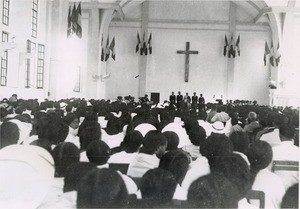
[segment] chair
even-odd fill
[[[247,193],[246,198],[249,202],[250,198],[252,200],[257,200],[255,199],[259,200],[259,207],[260,209],[264,209],[265,207],[265,193],[263,191],[251,190]]]
[[[279,171],[277,170],[292,171],[299,171],[299,162],[297,161],[283,161],[275,160],[274,162],[273,160],[272,167],[272,172]]]
[[[110,163],[109,165],[109,169],[110,167],[111,169],[119,171],[123,174],[127,174],[127,169],[128,171],[129,164],[114,163]]]

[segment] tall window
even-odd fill
[[[76,71],[75,84],[74,88],[74,92],[80,92],[80,67],[79,65]]]
[[[2,17],[2,23],[6,25],[8,25],[9,21],[9,12],[10,0],[3,0],[3,4]]]
[[[30,80],[31,64],[31,60],[29,57],[26,61],[25,74],[25,88],[30,88]],[[27,53],[34,54],[35,48],[36,48],[36,44],[35,43],[30,41],[31,40],[27,40]]]
[[[2,86],[6,86],[7,84],[7,77],[8,61],[8,51],[4,51],[4,52],[1,58],[1,76],[0,85]],[[7,33],[3,31],[2,34],[2,42],[8,42],[8,33]]]
[[[37,32],[38,16],[38,0],[32,0],[32,37],[36,37],[35,38],[37,37]]]
[[[37,73],[37,88],[43,88],[44,76],[44,64],[45,50],[45,46],[41,44],[38,44],[38,56]]]

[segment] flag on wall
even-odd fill
[[[80,38],[82,38],[82,33],[81,18],[81,1],[78,6],[76,11],[77,15],[77,19],[76,23],[77,25],[76,35]]]
[[[114,61],[115,59],[115,37],[114,37],[110,45],[109,49],[110,49],[112,53],[111,56]]]
[[[104,61],[105,52],[104,51],[103,39],[103,35],[102,34],[101,45],[101,61]]]
[[[225,43],[223,51],[223,55],[226,56],[228,49],[228,42],[226,34],[225,35]]]
[[[279,48],[279,41],[278,43],[276,52],[274,56],[275,58],[275,62],[276,66],[278,66],[280,61],[281,55]]]
[[[107,61],[110,55],[110,50],[109,39],[109,35],[107,38],[107,41],[105,49],[105,61]]]
[[[140,50],[141,46],[141,42],[140,37],[138,32],[137,31],[137,36],[138,42],[136,46],[136,53]]]
[[[228,53],[228,57],[231,58],[231,57],[235,58],[235,52],[234,47],[235,49],[234,44],[233,35],[231,35],[231,39]]]
[[[74,4],[71,16],[71,21],[73,33],[76,33],[77,29],[77,14],[76,5],[74,2]]]
[[[269,53],[270,55],[270,50],[268,46],[267,42],[265,42],[265,46],[264,59],[264,66],[266,66],[266,58]]]
[[[240,40],[240,36],[239,34],[237,41],[236,40],[236,45],[234,54],[236,54],[237,51],[238,55],[239,57],[240,55],[240,50],[239,46]]]
[[[152,54],[152,45],[151,44],[152,34],[151,32],[148,40],[148,44],[149,54]]]
[[[273,66],[274,68],[275,63],[274,52],[273,41],[271,41],[270,54],[271,55],[270,58],[270,62],[271,66]]]
[[[145,55],[149,54],[148,53],[148,51],[145,37],[145,31],[143,35],[143,39],[142,50]]]
[[[68,21],[67,35],[68,39],[71,35],[72,33],[72,28],[71,13],[71,7],[69,7],[68,16],[67,23]]]

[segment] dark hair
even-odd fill
[[[6,146],[14,144],[18,144],[17,143],[19,139],[20,134],[18,126],[15,123],[7,121],[8,122],[3,122],[0,126],[0,148],[6,147]]]
[[[248,161],[249,159],[251,169],[257,172],[267,167],[271,162],[273,157],[273,153],[272,148],[267,142],[258,140],[258,141],[253,142],[249,147],[247,153]]]
[[[80,118],[74,113],[68,113],[63,119],[65,123],[69,126],[74,120]]]
[[[206,138],[206,132],[204,128],[200,126],[196,126],[198,127],[193,127],[190,131],[189,133],[188,131],[189,138],[192,144],[196,146],[201,146],[201,145],[204,141]]]
[[[137,152],[141,145],[143,140],[143,135],[138,131],[131,131],[129,134],[128,132],[124,138],[123,142],[121,142],[121,146],[125,152],[130,153],[132,153]]]
[[[299,183],[294,185],[290,187],[289,187],[284,196],[282,200],[281,207],[282,208],[298,209],[299,207]]]
[[[144,175],[141,180],[140,184],[140,188],[142,196],[142,199],[150,200],[153,201],[153,204],[164,204],[171,201],[172,199],[177,186],[177,182],[175,178],[172,174],[172,173],[166,170],[158,168],[147,171]]]
[[[13,118],[20,120],[21,122],[30,123],[32,122],[31,118],[29,114],[20,114],[22,115],[18,115]]]
[[[105,165],[110,157],[110,149],[108,145],[104,142],[100,140],[94,140],[87,146],[86,153],[87,157],[91,163],[94,163],[98,165]]]
[[[80,181],[84,176],[86,174],[94,168],[96,168],[96,165],[88,162],[79,162],[74,164],[73,164],[67,168],[65,174],[63,191],[64,193],[67,192],[75,190],[77,191],[77,188]]]
[[[233,150],[236,151],[246,154],[248,148],[250,144],[250,142],[248,134],[244,132],[240,132],[240,131],[238,132],[234,132],[230,135],[229,139],[231,140],[233,146]]]
[[[166,150],[168,151],[172,150],[176,150],[178,147],[179,142],[179,138],[177,134],[175,132],[171,131],[167,131],[162,133],[165,137],[167,140],[168,145],[167,146]]]
[[[211,168],[211,172],[219,172],[223,173],[226,178],[236,187],[239,195],[239,200],[245,197],[245,196],[251,188],[252,184],[252,177],[248,165],[244,159],[239,155],[237,154],[232,154],[231,156],[221,157],[217,157],[214,163],[210,168]]]
[[[55,176],[58,177],[63,177],[65,176],[65,172],[68,166],[69,166],[75,163],[79,162],[80,156],[80,152],[78,148],[72,143],[68,142],[63,142],[58,145],[53,149],[52,154],[55,164]]]
[[[100,126],[98,122],[90,122],[88,125],[83,128],[79,137],[80,143],[80,149],[85,151],[88,145],[88,144],[95,140],[100,140],[101,138],[101,131]]]
[[[293,125],[291,124],[284,124],[279,127],[279,131],[280,135],[285,136],[283,137],[290,139],[290,141],[293,137],[295,133],[295,129]],[[282,137],[280,137],[281,139],[282,141]]]
[[[195,208],[238,208],[238,194],[236,189],[228,179],[221,173],[216,172],[205,176],[201,177],[192,183],[188,191],[188,206]]]
[[[30,145],[33,145],[41,147],[45,149],[50,153],[52,153],[51,143],[46,139],[37,139],[30,143]]]
[[[107,134],[111,135],[115,135],[121,132],[123,127],[121,119],[113,116],[113,117],[108,120],[107,125],[105,130],[107,133]]]
[[[189,165],[190,161],[188,157],[183,151],[177,150],[178,151],[175,150],[171,151],[170,151],[164,154],[160,160],[159,167],[159,168],[167,170],[171,172],[174,176],[180,185],[185,176],[189,168]]]
[[[167,140],[163,135],[163,134],[158,131],[152,130],[154,131],[150,131],[146,134],[142,144],[142,146],[140,149],[140,153],[150,154],[151,155],[155,153],[160,146],[167,145]]]
[[[77,200],[77,208],[117,208],[124,207],[128,200],[128,194],[127,189],[123,180],[119,174],[115,171],[107,168],[99,169],[95,168],[86,175],[81,179],[78,185]]]
[[[208,159],[210,165],[213,164],[216,157],[229,156],[232,154],[233,150],[232,144],[228,137],[223,134],[211,134],[200,147],[200,153]]]

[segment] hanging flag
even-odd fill
[[[229,47],[228,57],[231,58],[231,57],[235,58],[235,52],[233,44],[234,45],[233,35],[231,33],[230,49]]]
[[[109,37],[108,35],[107,40],[105,51],[105,61],[107,61],[110,55],[109,41]]]
[[[225,35],[225,43],[223,51],[223,55],[226,56],[228,49],[228,42],[226,34]]]
[[[145,38],[145,33],[144,31],[143,38],[143,43],[142,50],[145,55],[149,54],[148,53],[147,46]]]
[[[152,34],[151,32],[148,40],[148,46],[149,54],[152,54],[152,45],[151,44]]]
[[[80,2],[77,8],[76,12],[77,16],[77,20],[76,22],[77,26],[76,35],[80,38],[82,38],[82,33],[81,18],[81,2]]]
[[[111,57],[112,57],[113,60],[115,60],[115,37],[114,37],[110,45],[110,47],[109,47],[112,53]]]
[[[275,67],[273,66],[275,66],[275,62],[274,53],[273,41],[271,41],[270,54],[271,55],[270,58],[270,62],[271,66]]]
[[[275,55],[274,54],[276,66],[278,66],[280,61],[281,55],[279,48],[281,47],[279,47],[279,43],[278,41],[277,49]]]
[[[77,33],[77,22],[78,18],[77,20],[77,14],[76,5],[75,2],[73,8],[71,18],[72,31],[73,33]]]
[[[103,40],[103,36],[102,34],[101,45],[101,61],[104,61],[104,55],[105,57],[104,49]]]
[[[237,50],[238,56],[240,56],[240,50],[239,46],[240,40],[240,36],[239,34],[236,44],[236,48],[235,46],[236,49],[234,53],[236,53]]]
[[[140,48],[141,42],[140,37],[138,32],[137,31],[137,36],[138,42],[136,46],[136,54],[140,49],[141,51],[141,46]]]
[[[264,59],[264,66],[266,66],[266,58],[269,53],[270,55],[270,50],[268,46],[267,42],[265,42],[265,46]]]
[[[71,17],[71,7],[69,7],[68,16],[67,23],[68,21],[67,32],[67,38],[69,38],[71,36],[72,32],[72,24],[71,20],[72,22]]]

